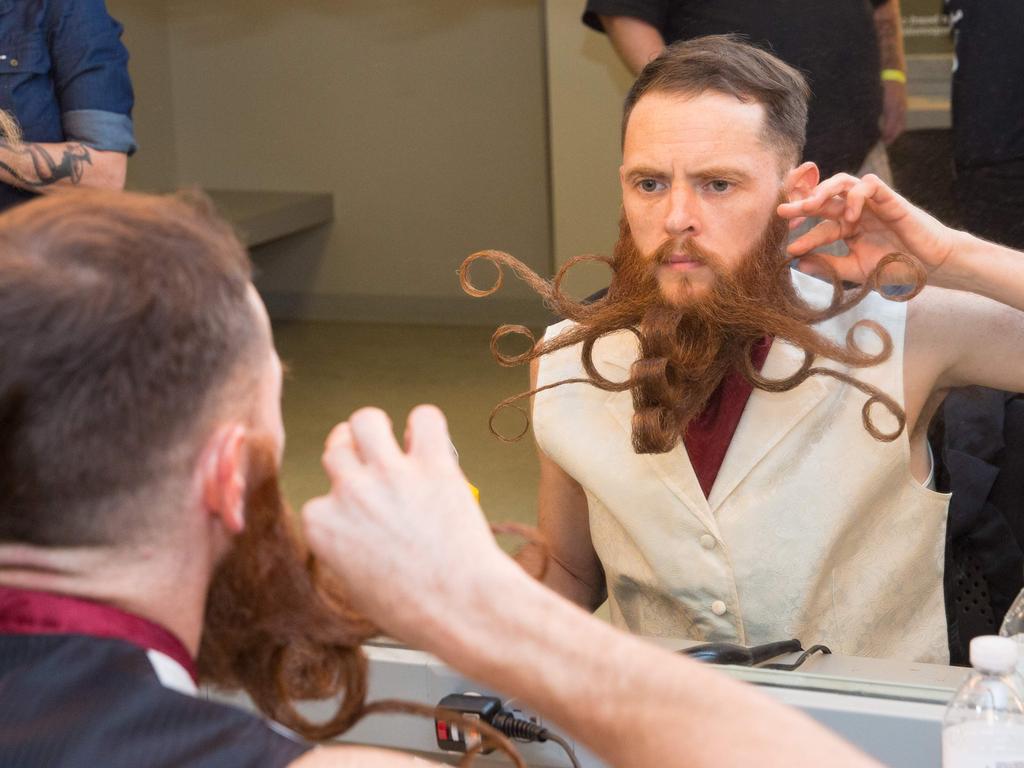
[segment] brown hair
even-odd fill
[[[132,542],[148,525],[141,500],[174,483],[195,463],[197,447],[188,438],[202,428],[231,383],[246,378],[238,374],[260,349],[258,323],[248,296],[251,262],[229,225],[216,216],[209,201],[197,195],[169,197],[82,190],[35,200],[0,215],[0,496],[4,499],[0,540],[47,546],[82,546]]]
[[[631,112],[641,98],[648,93],[666,93],[684,96],[695,96],[710,91],[730,95],[743,102],[754,101],[765,108],[764,136],[766,143],[780,148],[795,163],[799,162],[804,148],[810,89],[801,73],[771,54],[745,41],[737,35],[714,35],[678,42],[669,46],[643,69],[626,96],[622,124],[623,142]]]

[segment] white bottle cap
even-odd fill
[[[1000,674],[1012,671],[1017,664],[1018,647],[1016,642],[1009,638],[991,635],[974,637],[970,642],[970,663],[976,670]]]

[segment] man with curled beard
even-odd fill
[[[913,218],[877,178],[836,177],[823,185],[830,200],[807,210],[792,207],[814,197],[819,174],[812,163],[800,164],[808,91],[800,74],[771,55],[726,35],[676,43],[645,67],[625,101],[622,174],[623,220],[608,295],[592,304],[571,301],[553,284],[525,275],[566,321],[552,327],[532,351],[507,362],[533,360],[533,425],[542,463],[538,524],[553,548],[547,584],[589,610],[608,599],[614,624],[640,634],[753,644],[795,638],[844,654],[943,663],[949,660],[942,580],[948,497],[933,490],[926,431],[947,390],[972,383],[1019,392],[1024,386],[1018,351],[1024,341],[1024,290],[998,275],[995,259],[952,256],[952,236],[933,220],[907,241],[898,226]],[[847,240],[850,258],[807,257],[800,268],[830,278],[823,281],[788,268],[794,257],[824,244],[823,237]],[[784,214],[832,217],[786,248]],[[920,286],[925,278],[936,287],[886,295],[870,290],[885,283]],[[503,253],[484,256],[522,268]],[[865,284],[859,291],[843,290],[849,279]]]
[[[317,740],[339,734],[364,714],[396,709],[366,702],[366,661],[358,645],[378,627],[429,652],[550,719],[613,765],[872,765],[870,761],[803,716],[722,675],[609,628],[534,581],[498,549],[452,455],[443,416],[429,406],[412,412],[401,449],[381,411],[363,410],[333,432],[324,458],[333,491],[304,509],[308,548],[281,499],[277,479],[284,442],[280,405],[281,371],[265,310],[251,284],[249,258],[231,230],[202,200],[83,190],[29,203],[0,216],[0,655],[0,764],[61,766],[355,766],[381,768],[423,764],[410,756],[360,747],[320,747],[251,714],[196,696],[198,681],[247,692],[265,715]],[[294,699],[341,696],[337,713],[326,723],[308,723],[291,707]]]

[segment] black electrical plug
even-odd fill
[[[571,745],[566,740],[537,723],[516,717],[514,713],[505,710],[499,698],[468,693],[447,695],[441,699],[437,706],[439,717],[435,717],[435,734],[439,748],[445,751],[465,753],[480,743],[481,736],[478,731],[443,718],[445,711],[456,713],[466,719],[485,722],[508,737],[522,741],[533,742],[554,741],[565,751],[574,767],[579,765]],[[486,754],[493,752],[493,747],[486,747],[481,751]]]
[[[435,733],[438,747],[444,751],[464,753],[478,744],[481,738],[479,732],[443,718],[443,711],[455,712],[470,720],[479,720],[492,725],[496,715],[502,712],[502,702],[499,698],[474,694],[449,694],[441,699],[437,706],[440,717],[435,717]],[[486,747],[483,751],[486,754],[494,750]]]

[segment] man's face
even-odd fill
[[[620,173],[624,211],[638,250],[647,259],[659,258],[656,274],[663,299],[677,307],[705,297],[714,283],[716,271],[734,274],[742,257],[758,243],[771,219],[782,188],[783,167],[778,151],[763,143],[764,108],[756,102],[741,102],[732,96],[711,92],[691,97],[655,92],[642,96],[633,109],[626,129]],[[705,261],[714,262],[714,270]]]

